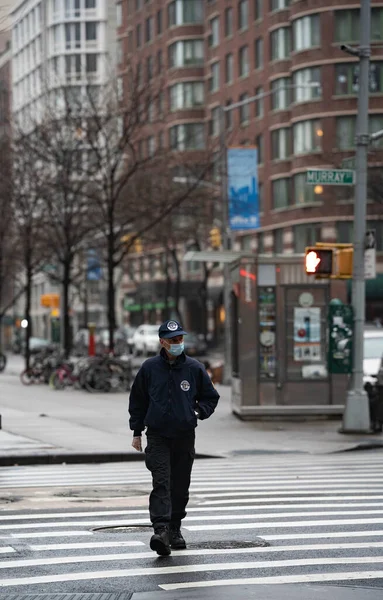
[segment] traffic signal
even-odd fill
[[[219,249],[221,247],[222,243],[221,233],[219,227],[215,227],[210,230],[210,243],[211,247],[215,249]]]
[[[347,279],[352,278],[353,272],[353,255],[354,251],[353,248],[342,248],[337,251],[337,255],[336,259],[337,265],[337,277],[343,279],[343,278]]]
[[[326,249],[315,247],[307,247],[305,255],[305,270],[307,275],[314,275],[331,276],[333,273],[333,249]]]

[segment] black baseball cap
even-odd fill
[[[165,339],[170,339],[177,336],[182,335],[186,335],[187,333],[183,328],[180,323],[174,320],[166,320],[159,328],[159,337]]]

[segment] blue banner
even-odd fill
[[[102,274],[100,259],[99,260],[98,254],[96,250],[88,250],[87,255],[87,281],[97,281],[101,280]]]
[[[242,148],[229,148],[227,152],[228,178],[229,225],[232,230],[254,229],[259,227],[259,204],[258,185],[257,162],[257,148],[253,147],[244,147]]]

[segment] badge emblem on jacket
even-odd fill
[[[182,390],[186,392],[189,391],[190,387],[191,387],[189,382],[186,380],[185,380],[181,382],[180,386]]]

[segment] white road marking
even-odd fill
[[[254,489],[247,489],[247,491],[239,491],[223,492],[225,491],[217,492],[213,492],[194,494],[196,498],[212,498],[217,497],[221,498],[228,497],[235,497],[248,496],[252,497],[261,496],[266,496],[269,498],[282,495],[286,496],[289,495],[293,496],[297,494],[311,496],[326,496],[329,494],[328,490],[323,488],[314,491],[306,491],[300,488],[299,490],[285,490],[287,489],[279,490],[277,487],[276,490],[260,491],[254,491]],[[381,498],[381,496],[374,496],[374,492],[371,492],[370,499]],[[343,496],[342,489],[339,492],[339,499],[342,499],[347,496]],[[366,486],[359,486],[363,488]],[[334,494],[334,491],[330,492]]]
[[[281,584],[304,583],[318,583],[336,581],[374,579],[383,579],[383,571],[362,571],[358,573],[345,572],[318,574],[308,574],[280,576],[260,577],[255,578],[210,580],[208,581],[188,582],[171,584],[160,584],[159,587],[166,591],[182,589],[223,586],[250,585],[266,585]]]
[[[81,536],[89,536],[95,534],[91,531],[81,530],[79,531],[64,531],[54,532],[56,531],[48,532],[24,533],[13,533],[8,536],[2,536],[1,540],[2,539],[17,538],[17,539],[28,538],[41,538],[46,537],[44,538],[55,537],[67,537],[72,536],[70,537]]]
[[[133,509],[131,510],[90,511],[67,513],[47,513],[14,515],[0,515],[0,521],[29,521],[45,519],[76,518],[86,517],[119,516],[142,515],[148,515],[148,509]],[[276,510],[281,509],[302,509],[302,503],[294,504],[289,503],[281,505],[268,504],[267,507],[254,504],[253,505],[215,506],[210,507],[210,503],[206,503],[206,507],[199,506],[186,508],[188,513],[216,512],[231,510],[229,511],[246,511],[262,509]],[[348,502],[340,503],[316,503],[304,504],[305,508],[358,508],[383,507],[383,502],[374,502],[354,503]],[[270,501],[262,500],[263,504]],[[336,514],[342,514],[338,510]],[[241,518],[239,517],[227,517],[230,518]],[[295,514],[292,511],[289,515]],[[310,514],[308,513],[302,512],[302,514]],[[332,514],[328,512],[324,514]],[[226,519],[226,516],[221,517]],[[48,527],[51,524],[47,523]],[[361,511],[354,511],[359,513]]]
[[[218,524],[208,525],[210,524],[192,526],[194,525],[184,525],[185,529],[192,531],[200,531],[223,530],[256,529],[260,530],[268,528],[321,527],[329,527],[351,525],[366,525],[379,524],[383,523],[383,517],[379,518],[363,519],[320,520],[310,521],[297,521],[253,523],[241,522],[243,523]],[[329,537],[332,535],[329,532]]]
[[[305,552],[317,550],[325,550],[336,551],[340,549],[362,549],[383,548],[383,542],[368,542],[364,543],[324,544],[303,545],[299,546],[263,547],[252,547],[232,549],[206,549],[184,550],[172,554],[173,558],[187,556],[205,556],[234,554],[268,554],[288,552]],[[27,559],[3,561],[0,564],[0,569],[9,569],[14,568],[63,564],[68,564],[116,561],[125,560],[135,560],[143,558],[153,558],[155,555],[151,552],[135,552],[133,553],[127,553],[81,556],[63,556],[51,558],[33,559]]]
[[[15,551],[15,549],[9,546],[8,547],[4,546],[6,547],[0,547],[0,554],[14,553]]]
[[[249,498],[232,498],[199,502],[199,506],[203,506],[205,505],[213,510],[216,505],[229,505],[237,503],[238,504],[246,504],[250,502],[261,504],[269,503],[271,498],[257,498],[251,497]],[[327,496],[322,500],[327,501],[334,501],[341,500],[345,501],[358,500],[364,500],[369,501],[360,505],[362,506],[366,505],[376,505],[368,502],[372,499],[377,500],[383,500],[383,495],[371,495],[367,496],[363,495],[351,495],[343,494],[340,496]],[[291,501],[300,502],[298,506],[302,506],[302,503],[305,503],[305,506],[315,506],[314,504],[310,505],[309,503],[313,500],[310,496],[299,496],[294,498],[284,497],[273,497],[272,502],[286,502],[286,506],[292,506]],[[343,506],[337,502],[334,504],[326,504],[321,502],[317,506]],[[380,502],[375,504],[380,506]],[[202,496],[198,495],[198,499]],[[229,510],[232,510],[231,505]],[[352,504],[357,506],[359,504]]]
[[[366,557],[307,558],[294,560],[238,562],[198,564],[180,566],[139,568],[133,569],[95,571],[91,572],[65,573],[54,575],[35,576],[11,579],[3,579],[0,583],[0,587],[18,586],[69,581],[83,581],[93,579],[107,579],[129,577],[137,577],[142,576],[146,577],[167,574],[173,575],[186,573],[224,571],[230,570],[267,569],[315,566],[332,564],[333,565],[345,565],[372,564],[383,563],[383,557],[376,556]],[[383,571],[375,571],[377,577],[383,576]],[[350,575],[355,575],[355,572],[351,572]]]
[[[66,550],[89,549],[103,548],[122,547],[145,546],[144,542],[138,541],[122,541],[118,542],[102,542],[62,544],[49,544],[33,545],[29,545],[29,549],[32,551],[49,551]]]
[[[309,533],[292,533],[288,534],[264,535],[262,533],[262,539],[265,539],[267,541],[276,541],[294,539],[302,539],[343,538],[368,537],[383,537],[383,530],[379,531],[375,530],[371,531],[365,530],[363,531],[349,531],[341,532]]]

